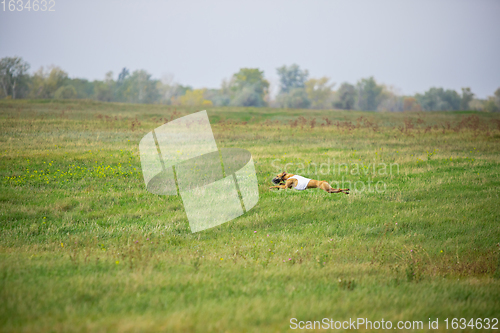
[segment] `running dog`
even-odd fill
[[[349,189],[333,189],[328,182],[324,181],[314,180],[310,179],[297,175],[289,174],[285,172],[282,172],[272,179],[272,182],[277,185],[270,187],[270,189],[277,188],[281,189],[294,188],[297,190],[303,190],[311,188],[319,188],[329,193],[342,193],[349,194]]]

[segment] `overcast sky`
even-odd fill
[[[273,84],[277,85],[276,67],[296,63],[310,72],[310,77],[329,76],[337,85],[345,81],[354,83],[362,77],[374,76],[378,82],[393,86],[405,95],[423,92],[433,86],[455,89],[468,86],[481,98],[491,95],[500,85],[500,1],[496,0],[371,1],[256,1],[185,1],[126,1],[81,1],[55,0],[55,12],[27,11],[16,12],[4,11],[0,3],[0,57],[19,55],[30,63],[33,71],[41,66],[58,65],[71,76],[92,79],[103,79],[106,72],[112,70],[116,77],[121,68],[145,69],[158,79],[167,74],[173,74],[176,82],[197,87],[218,88],[223,78],[228,78],[242,67],[259,67]]]

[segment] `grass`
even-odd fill
[[[2,331],[131,331],[234,332],[287,331],[292,317],[305,320],[364,318],[369,320],[422,321],[427,331],[429,319],[439,318],[441,331],[445,330],[444,318],[497,318],[500,311],[500,226],[499,191],[500,115],[468,112],[388,113],[252,108],[208,108],[208,112],[218,148],[240,147],[252,152],[259,182],[260,202],[245,215],[215,228],[192,234],[179,196],[156,196],[145,191],[137,146],[143,135],[163,123],[200,109],[150,105],[107,104],[88,101],[0,101],[0,226],[0,326]],[[270,179],[286,167],[288,172],[335,183],[350,182],[351,195],[327,194],[320,190],[298,191],[269,191]]]

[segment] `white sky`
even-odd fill
[[[500,1],[496,0],[371,1],[293,1],[224,0],[210,1],[128,1],[81,1],[55,0],[55,12],[11,12],[0,3],[0,57],[19,55],[30,63],[33,71],[41,66],[58,65],[73,77],[103,80],[105,72],[112,70],[116,77],[121,68],[145,69],[157,78],[168,73],[174,74],[177,82],[195,87],[218,88],[223,78],[228,78],[242,67],[259,67],[273,84],[278,84],[276,67],[296,63],[309,71],[311,77],[327,76],[339,84],[344,81],[354,83],[362,77],[374,76],[378,81],[396,87],[400,93],[411,94],[424,91],[433,86],[459,90],[467,85],[481,98],[491,95],[500,85]]]

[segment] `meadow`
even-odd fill
[[[439,319],[439,331],[446,331],[444,319],[463,318],[477,326],[476,318],[500,318],[500,114],[465,112],[384,113],[330,110],[211,107],[207,109],[218,148],[246,148],[253,156],[259,182],[259,203],[242,217],[208,230],[191,234],[180,196],[157,196],[146,191],[141,172],[138,143],[145,134],[164,123],[203,108],[103,103],[90,101],[4,100],[0,102],[0,330],[4,332],[156,331],[203,332],[289,332],[291,319],[308,320],[363,318],[373,321],[424,321],[423,331],[428,331],[428,321]],[[283,170],[316,179],[349,184],[351,194],[328,194],[322,191],[269,190],[272,178]],[[472,326],[461,327],[470,332]]]

